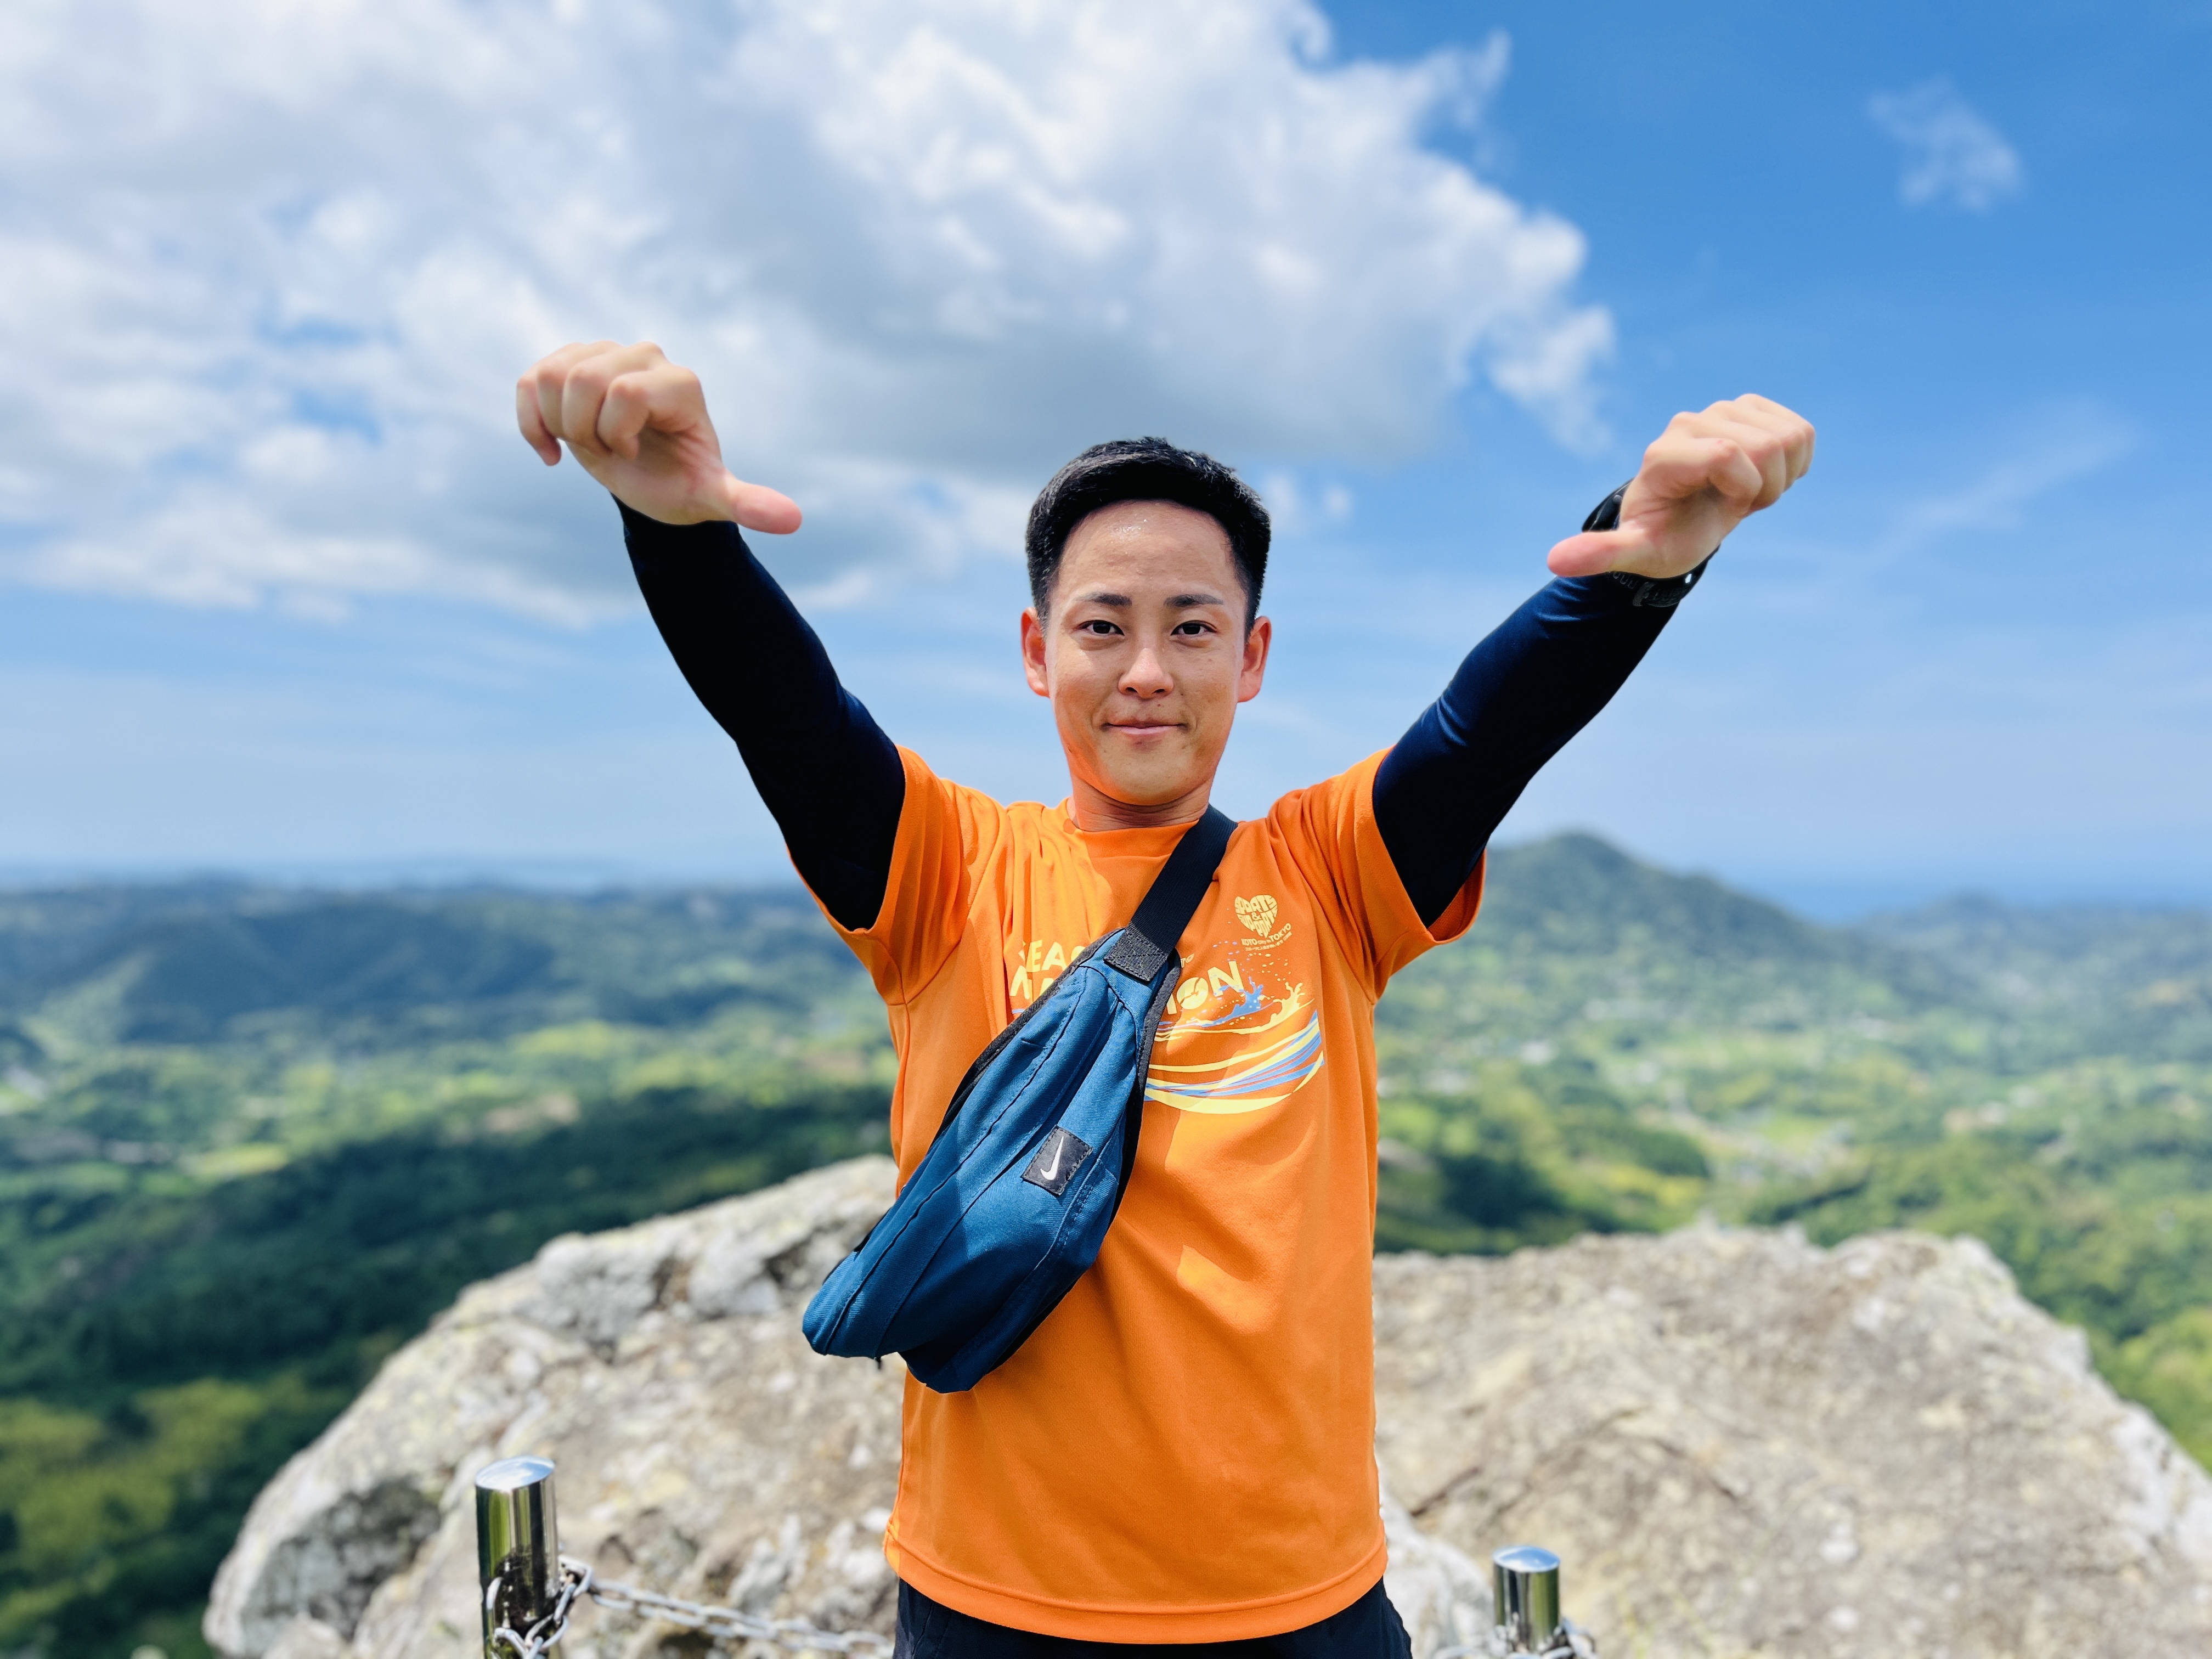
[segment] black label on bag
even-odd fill
[[[1094,1149],[1063,1127],[1055,1127],[1048,1134],[1022,1178],[1056,1196],[1061,1196],[1077,1171],[1092,1153]]]

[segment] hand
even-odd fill
[[[1559,576],[1583,576],[1615,570],[1662,580],[1694,569],[1748,514],[1772,505],[1810,467],[1816,438],[1813,426],[1794,412],[1763,397],[1747,395],[1712,404],[1700,413],[1678,413],[1644,453],[1640,469],[1624,495],[1617,530],[1578,533],[1557,544],[1548,554],[1548,568]]]
[[[516,390],[518,420],[523,436],[549,467],[558,464],[563,440],[587,473],[635,511],[672,525],[728,519],[748,529],[781,535],[797,530],[802,520],[798,506],[778,491],[740,481],[726,471],[697,375],[668,362],[657,344],[601,342],[568,344],[543,358],[520,378]]]

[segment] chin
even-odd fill
[[[1184,797],[1199,786],[1200,779],[1178,776],[1165,779],[1154,773],[1138,777],[1117,776],[1110,779],[1110,791],[1115,799],[1132,806],[1152,807],[1167,805]]]

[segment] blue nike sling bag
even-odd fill
[[[968,1390],[1017,1350],[1093,1263],[1120,1206],[1135,1163],[1152,1041],[1182,969],[1176,946],[1214,874],[1235,824],[1215,808],[1180,839],[1130,922],[1094,942],[977,1057],[954,1095],[929,1150],[887,1212],[828,1278],[804,1314],[805,1335],[823,1355],[878,1358],[896,1351],[921,1382],[943,1394]]]

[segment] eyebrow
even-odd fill
[[[1190,592],[1170,596],[1166,602],[1171,608],[1186,609],[1226,604],[1218,595],[1204,592]],[[1133,607],[1133,600],[1126,594],[1102,591],[1077,595],[1077,603],[1096,604],[1117,608]]]

